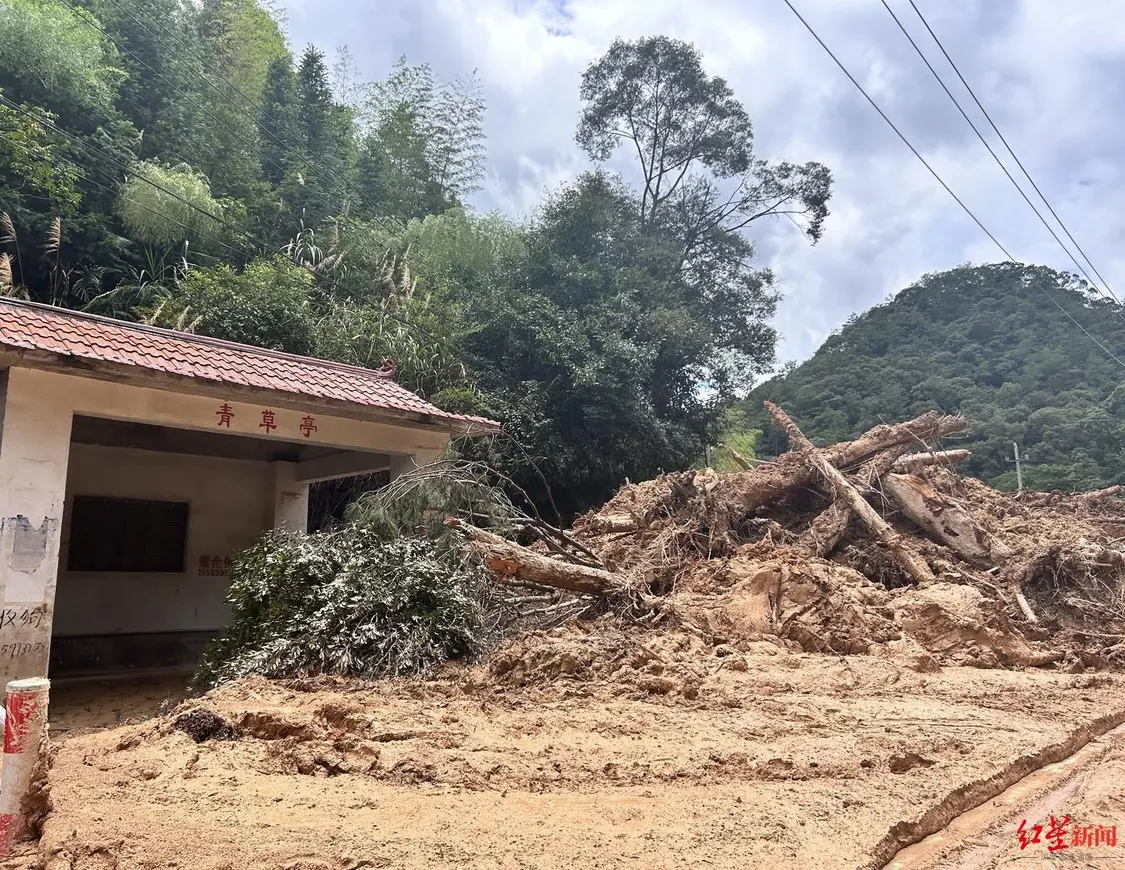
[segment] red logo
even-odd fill
[[[1026,819],[1020,821],[1016,832],[1020,850],[1024,850],[1031,844],[1045,844],[1048,852],[1054,853],[1072,847],[1095,847],[1104,846],[1115,847],[1117,843],[1117,827],[1098,825],[1070,825],[1071,818],[1065,815],[1060,818],[1050,816],[1047,828],[1040,824],[1029,825]],[[1070,833],[1068,838],[1068,826],[1070,826]]]

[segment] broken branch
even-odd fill
[[[752,470],[752,464],[736,450],[732,447],[727,446],[727,450],[732,459],[742,470],[747,471]]]
[[[1018,588],[1013,591],[1016,602],[1026,619],[1033,624],[1037,624],[1039,620],[1022,592]]]

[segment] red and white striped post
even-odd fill
[[[45,678],[30,678],[10,681],[6,687],[6,719],[4,729],[3,766],[0,775],[0,857],[6,856],[15,840],[23,834],[26,822],[22,809],[22,805],[31,785],[47,720],[49,680]]]

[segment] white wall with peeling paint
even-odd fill
[[[0,613],[0,673],[5,678],[43,676],[47,671],[51,623],[72,420],[71,404],[67,394],[43,388],[47,380],[38,372],[14,368],[5,374],[4,414],[0,427],[0,581],[4,603]]]
[[[273,471],[267,463],[81,444],[72,444],[62,531],[61,555],[55,600],[54,635],[61,636],[216,630],[226,625],[230,613],[224,600],[230,578],[199,573],[200,556],[225,558],[248,545],[273,522]],[[74,495],[184,502],[190,503],[184,573],[76,572],[66,570],[72,507]]]

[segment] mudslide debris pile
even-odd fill
[[[602,509],[579,519],[569,535],[555,534],[550,546],[525,547],[451,518],[503,584],[561,590],[574,599],[650,626],[673,622],[713,643],[742,648],[765,641],[794,649],[843,655],[890,655],[924,671],[945,664],[1003,667],[1048,666],[1072,671],[1125,665],[1125,505],[1118,496],[1120,487],[1085,494],[1004,494],[954,472],[969,451],[939,449],[939,441],[966,429],[964,418],[930,412],[903,424],[875,427],[854,441],[816,449],[781,409],[767,406],[788,434],[794,451],[731,475],[696,469],[624,486]]]

